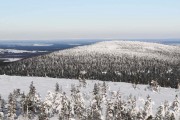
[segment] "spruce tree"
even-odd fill
[[[59,83],[56,83],[55,88],[55,92],[60,92]]]
[[[144,119],[146,119],[150,116],[152,115],[152,102],[150,96],[148,94],[147,99],[144,106],[143,115]]]
[[[164,118],[164,109],[162,105],[158,107],[158,110],[155,116],[155,120],[163,120]]]
[[[97,95],[98,94],[100,89],[99,88],[99,87],[95,82],[93,91],[94,95]]]
[[[35,114],[39,112],[40,103],[41,101],[40,102],[40,97],[38,93],[37,95],[36,89],[33,83],[34,82],[31,82],[30,87],[28,88],[30,88],[29,92],[26,97],[25,99],[24,108],[26,115],[27,116],[31,119],[35,117]]]
[[[45,106],[42,104],[40,108],[40,113],[38,115],[38,119],[41,120],[49,120],[49,118],[46,112]]]
[[[5,100],[1,98],[1,94],[0,96],[0,120],[3,120],[4,118],[5,106]]]
[[[180,111],[180,100],[178,99],[178,95],[176,95],[171,107],[174,112],[177,113]]]
[[[8,97],[8,111],[7,118],[10,120],[14,120],[16,116],[16,102],[13,95],[12,94],[11,92]]]
[[[174,113],[171,113],[171,116],[169,120],[176,120],[175,117]]]

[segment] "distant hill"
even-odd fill
[[[90,45],[77,47],[69,49],[54,52],[49,54],[31,58],[26,59],[12,63],[4,67],[0,68],[0,74],[31,76],[45,76],[63,78],[74,78],[97,79],[109,81],[118,81],[138,83],[146,84],[153,80],[157,80],[161,86],[167,86],[176,87],[178,82],[180,82],[180,47],[160,44],[156,43],[141,42],[135,41],[104,41],[106,42],[101,42]]]

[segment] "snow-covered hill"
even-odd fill
[[[117,81],[138,83],[145,84],[149,83],[153,79],[157,80],[161,86],[168,86],[176,88],[178,83],[180,82],[180,47],[174,46],[165,45],[154,43],[143,42],[133,41],[104,41],[106,42],[101,42],[90,45],[82,46],[64,50],[53,52],[49,54],[21,60],[5,66],[0,67],[0,74],[31,76],[43,76],[63,78],[76,78],[83,77],[87,79],[96,79],[108,81]]]
[[[116,56],[126,55],[132,57],[136,56],[139,57],[146,57],[151,59],[155,58],[157,59],[161,59],[172,60],[172,57],[180,57],[180,48],[177,46],[166,45],[155,43],[146,42],[132,41],[104,41],[106,42],[101,42],[90,45],[84,46],[80,46],[72,49],[64,50],[57,52],[52,53],[52,54],[61,55],[61,54],[66,55],[78,55],[95,54],[97,53],[101,54],[118,55]]]
[[[140,109],[144,109],[144,105],[147,99],[148,94],[152,100],[151,102],[152,104],[153,116],[155,116],[157,109],[160,105],[164,105],[164,101],[168,101],[170,106],[171,106],[173,101],[174,101],[176,95],[180,96],[180,90],[169,88],[165,88],[161,87],[159,88],[159,92],[151,91],[153,90],[148,89],[148,85],[137,85],[135,89],[132,85],[132,84],[120,82],[106,82],[107,88],[107,98],[103,100],[102,106],[103,108],[103,109],[107,109],[103,105],[105,105],[108,100],[114,100],[117,98],[116,97],[112,95],[116,95],[118,91],[119,91],[121,98],[127,102],[128,103],[129,96],[132,95],[131,97],[134,98],[135,96],[136,100],[136,110],[139,111]],[[7,99],[10,92],[13,92],[13,90],[18,88],[23,92],[24,90],[25,94],[27,94],[29,90],[29,86],[31,83],[31,81],[33,81],[36,88],[36,90],[41,96],[42,101],[47,100],[47,98],[45,99],[46,96],[50,96],[51,95],[49,91],[54,92],[55,86],[56,82],[57,83],[61,86],[63,91],[66,92],[66,96],[71,99],[71,93],[72,85],[78,86],[81,84],[78,80],[72,79],[63,79],[39,77],[26,77],[14,76],[0,75],[0,94],[3,96],[1,97],[7,100]],[[92,103],[93,95],[94,83],[101,85],[104,83],[102,81],[94,80],[86,80],[86,83],[87,81],[86,87],[80,86],[82,87],[78,87],[83,97],[86,107],[86,108]],[[105,111],[101,113],[104,119],[105,117]]]

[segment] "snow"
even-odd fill
[[[23,50],[9,49],[0,49],[0,53],[33,53],[37,51],[29,51]]]
[[[43,52],[47,52],[45,51],[31,51],[23,50],[9,49],[0,49],[0,54],[11,53],[32,53]]]
[[[74,44],[76,43],[73,44],[73,43],[67,45],[78,46],[82,44],[76,44],[78,43]]]
[[[5,54],[16,54],[29,53],[33,53],[44,52],[48,52],[46,51],[33,51],[35,50],[31,51],[24,50],[10,49],[0,49],[0,54],[4,55]],[[0,60],[3,60],[3,62],[12,62],[17,61],[23,59],[21,58],[14,58],[16,57],[11,58],[7,58],[3,57],[4,58],[0,58]]]
[[[60,54],[67,55],[76,55],[95,54],[99,53],[100,54],[118,55],[117,56],[123,55],[127,55],[131,57],[135,56],[140,57],[145,57],[150,59],[154,58],[166,60],[171,60],[174,56],[172,55],[179,56],[180,54],[180,47],[176,46],[166,45],[155,43],[146,42],[132,41],[103,41],[105,42],[101,42],[90,45],[83,46],[79,46],[71,49],[62,50],[57,52],[51,53],[53,54],[62,55]],[[170,57],[171,56],[173,57]]]
[[[70,95],[71,84],[79,85],[79,81],[74,79],[65,79],[61,78],[61,79],[56,78],[40,77],[28,77],[14,76],[0,75],[0,86],[1,84],[0,91],[1,97],[7,100],[9,93],[13,91],[15,89],[20,89],[26,93],[29,91],[29,86],[32,80],[34,84],[36,88],[36,89],[43,99],[45,99],[45,95],[46,97],[48,91],[54,91],[55,87],[55,84],[58,82],[60,86],[62,86],[62,90],[66,92],[69,97]],[[133,85],[129,83],[117,82],[105,82],[108,84],[109,88],[109,95],[120,90],[120,95],[121,93],[122,98],[126,100],[129,95],[132,94],[132,96],[136,96],[137,100],[137,105],[139,108],[143,107],[145,101],[147,96],[150,95],[153,105],[153,112],[157,111],[157,107],[161,105],[166,100],[170,102],[172,102],[177,94],[178,95],[180,96],[180,90],[175,89],[171,88],[166,88],[160,87],[160,92],[150,91],[152,90],[147,89],[147,85],[137,85],[137,88],[135,89],[131,86]],[[94,80],[87,80],[87,86],[81,88],[81,92],[86,94],[91,97],[92,97],[92,93],[93,89],[95,83],[103,83],[102,81]],[[88,103],[85,104],[89,104],[89,100],[84,100]]]
[[[53,46],[53,44],[34,44],[31,46]]]
[[[0,60],[3,60],[3,62],[12,62],[17,61],[23,59],[21,58],[0,58]]]

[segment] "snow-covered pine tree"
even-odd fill
[[[102,95],[103,93],[106,97],[107,90],[107,86],[105,80],[102,85],[102,90],[101,88],[102,91]]]
[[[152,101],[149,95],[148,94],[147,99],[145,102],[143,113],[144,120],[145,119],[146,119],[150,116],[152,116]]]
[[[106,120],[113,120],[115,117],[114,105],[113,101],[109,100],[107,102],[106,115]]]
[[[100,90],[99,86],[98,86],[95,82],[93,91],[94,95],[97,95],[98,94]]]
[[[85,116],[85,111],[86,111],[85,107],[84,100],[81,93],[78,89],[75,90],[77,91],[73,93],[72,92],[71,97],[73,108],[73,113],[76,119],[83,119]]]
[[[83,83],[83,87],[86,87],[87,83],[85,78],[81,79],[84,81],[82,81]]]
[[[151,91],[152,90],[158,92],[159,90],[159,85],[157,81],[156,80],[152,80],[150,84]]]
[[[130,95],[128,100],[127,109],[128,109],[127,114],[129,117],[127,118],[130,118],[134,120],[134,118],[135,120],[137,116],[136,105],[136,99],[135,95],[133,99],[132,95]]]
[[[176,120],[174,113],[171,113],[171,116],[169,120]]]
[[[164,120],[170,120],[171,118],[171,116],[170,111],[166,111],[165,113]]]
[[[15,89],[13,92],[13,96],[16,102],[16,115],[18,116],[24,113],[21,112],[23,112],[22,108],[22,104],[24,99],[21,97],[24,97],[24,94],[21,94],[20,89]]]
[[[0,94],[0,112],[4,113],[5,111],[5,103],[6,105],[4,98],[3,100]]]
[[[124,118],[126,119],[127,118],[127,114],[126,103],[125,101],[122,101],[120,105],[121,119],[125,119]]]
[[[164,103],[164,112],[166,113],[169,109],[169,103],[170,102],[166,101]]]
[[[47,97],[46,95],[44,102],[43,103],[43,104],[45,108],[46,114],[47,112],[48,117],[51,117],[57,114],[60,115],[61,113],[61,112],[63,105],[62,100],[64,97],[63,93],[62,92],[62,87],[59,87],[59,85],[57,82],[55,86],[55,90],[54,92],[48,91]]]
[[[1,98],[1,94],[0,96],[0,120],[3,120],[4,118],[5,106],[5,100]]]
[[[64,112],[63,110],[64,114],[64,115],[66,119],[70,119],[73,118],[72,109],[71,103],[69,99],[67,99],[67,101],[65,103],[64,108]]]
[[[43,103],[40,108],[40,113],[38,115],[38,120],[49,120],[48,114],[46,113],[46,109]]]
[[[0,112],[0,120],[4,120],[4,113],[2,112]]]
[[[16,99],[17,98],[20,96],[20,89],[16,89],[13,91],[13,95]]]
[[[29,89],[30,88],[29,92],[26,97],[25,99],[24,108],[24,112],[26,113],[26,117],[27,116],[31,119],[35,117],[35,114],[39,112],[40,105],[41,101],[39,94],[37,94],[36,89],[32,81],[30,85]]]
[[[7,118],[9,120],[13,120],[17,117],[16,112],[16,101],[12,93],[10,93],[8,97],[8,109],[7,113],[8,111]]]
[[[70,102],[67,97],[65,92],[64,91],[62,98],[61,105],[62,103],[61,108],[59,115],[59,120],[69,120],[71,116],[71,110],[72,110]]]
[[[132,86],[135,90],[137,88],[137,84],[136,83],[132,83]]]
[[[55,114],[60,114],[61,112],[62,105],[63,93],[62,94],[59,92],[54,92],[56,93],[52,93],[52,101],[50,101],[50,105],[52,105],[52,115]]]
[[[180,112],[180,100],[178,99],[178,95],[176,95],[174,100],[171,106],[171,108],[174,112],[175,114]]]
[[[47,96],[46,96],[44,101],[43,104],[47,114],[48,114],[49,117],[52,117],[54,114],[54,110],[55,112],[54,107],[55,109],[54,105],[55,97],[54,99],[55,95],[55,94],[50,91],[49,90]]]
[[[180,83],[177,84],[177,89],[180,90]]]
[[[101,105],[103,98],[103,94],[99,93],[102,92],[100,88],[101,87],[100,83],[98,86],[96,83],[94,85],[92,99],[90,105],[90,106],[87,110],[86,118],[89,120],[95,119],[100,120],[102,119],[102,110]]]
[[[55,88],[55,92],[60,92],[59,83],[56,83]]]
[[[90,115],[88,115],[88,118],[92,118],[89,120],[95,120],[93,119],[102,120],[102,115],[100,107],[97,105],[97,100],[95,99],[93,99],[91,103],[90,110]]]
[[[158,110],[155,116],[155,120],[163,120],[164,118],[164,109],[163,105],[162,105],[158,107]]]
[[[143,116],[141,111],[140,110],[137,114],[137,120],[144,120]]]
[[[26,97],[24,93],[22,93],[20,103],[21,114],[24,116],[25,114],[25,110],[26,112],[25,107],[25,103]]]
[[[85,78],[84,75],[80,75],[78,79],[79,81],[79,87],[82,87],[80,86],[86,87],[86,85],[87,83]]]
[[[58,93],[58,92],[62,94],[62,86],[59,86],[59,83],[56,83],[55,88],[55,92]]]
[[[81,86],[86,87],[87,83],[85,78],[84,75],[80,75],[82,76],[79,76],[78,80],[79,78],[79,86]]]
[[[116,97],[114,104],[114,112],[115,120],[117,120],[121,119],[121,105],[122,103],[121,98],[120,91],[118,91]]]

